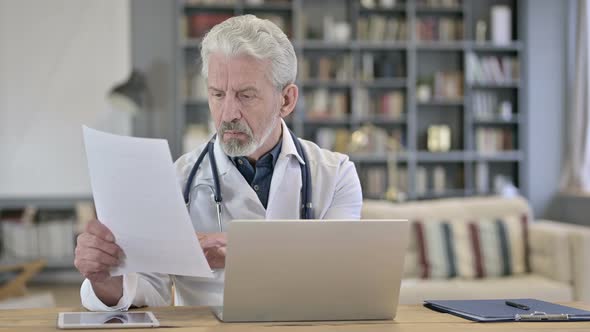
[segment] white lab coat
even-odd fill
[[[300,208],[301,174],[300,165],[304,159],[297,153],[292,137],[283,121],[282,148],[274,168],[266,210],[251,187],[223,151],[217,140],[214,149],[218,168],[223,199],[222,208],[223,226],[227,229],[227,223],[234,219],[300,219]],[[87,309],[99,311],[114,310],[125,310],[131,306],[158,306],[169,305],[171,301],[171,282],[175,284],[175,305],[222,305],[222,299],[224,272],[219,270],[215,279],[200,278],[150,273],[131,273],[124,276],[123,296],[117,305],[108,308],[96,297],[89,281],[85,280],[81,288],[82,303]],[[314,219],[359,219],[362,202],[361,185],[354,165],[346,155],[322,149],[312,142],[301,140],[310,166],[312,182],[312,198]],[[209,159],[205,158],[191,186],[191,203],[189,209],[195,232],[215,232],[219,231],[212,189],[214,185]],[[188,175],[205,145],[194,151],[183,155],[175,163],[179,176],[181,188],[185,187]]]

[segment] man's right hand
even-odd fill
[[[115,242],[115,238],[109,229],[97,220],[93,220],[87,224],[85,231],[78,236],[77,241],[74,264],[81,274],[88,279],[89,279],[97,296],[107,305],[114,305],[122,295],[122,276],[112,277],[110,275],[111,268],[118,266],[123,256],[123,251]]]

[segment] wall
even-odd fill
[[[176,105],[175,84],[177,48],[176,31],[178,23],[176,21],[175,10],[178,10],[175,1],[147,0],[131,0],[130,4],[131,12],[131,59],[133,67],[145,75],[150,96],[150,104],[144,113],[136,118],[134,126],[134,135],[139,136],[155,137],[168,139],[173,156],[179,156],[180,147],[176,146],[177,140],[176,136],[182,129],[176,126],[175,119],[175,109]]]
[[[528,1],[524,3],[526,43],[526,50],[528,61],[525,65],[525,84],[528,84],[528,93],[525,102],[528,114],[528,129],[524,134],[529,147],[524,181],[529,198],[536,216],[543,216],[552,197],[557,193],[559,184],[565,140],[564,126],[566,102],[566,65],[567,9],[568,1],[542,0]]]
[[[90,190],[80,125],[100,126],[112,111],[106,101],[105,96],[112,86],[125,79],[129,71],[129,2],[119,0],[57,0],[47,1],[25,0],[0,0],[0,198],[63,196],[90,196]]]

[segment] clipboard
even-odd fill
[[[590,321],[590,311],[583,310],[575,308],[534,299],[492,299],[488,300],[425,300],[424,306],[435,311],[452,314],[466,319],[478,322],[507,322],[514,321],[518,322],[561,321]],[[517,308],[506,304],[507,301],[521,304],[529,308],[527,309]]]

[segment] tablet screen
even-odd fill
[[[146,312],[82,312],[78,313],[63,313],[63,325],[103,325],[107,324],[109,325],[142,324],[151,325],[154,321],[150,315]]]

